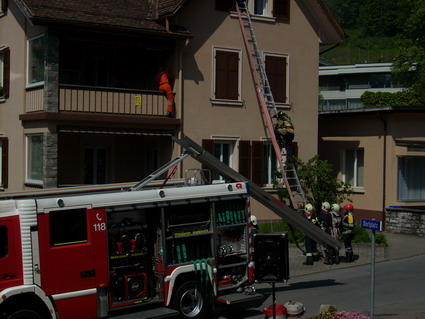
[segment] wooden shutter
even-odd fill
[[[239,53],[237,52],[221,51],[217,50],[215,57],[216,70],[215,75],[215,98],[222,99],[239,100]]]
[[[273,3],[273,16],[280,20],[289,20],[290,16],[290,0],[274,0]]]
[[[8,6],[8,0],[0,0],[1,4],[1,10],[3,14],[7,14],[6,13]]]
[[[231,11],[235,11],[235,1],[231,0],[216,0],[215,2],[215,6],[216,10],[220,11],[224,11],[228,12]]]
[[[0,185],[4,188],[7,188],[8,186],[8,138],[0,138],[0,140],[2,151],[2,159],[1,157],[2,164],[2,168],[1,172],[2,176],[1,177],[2,185]]]
[[[3,95],[4,99],[9,97],[10,87],[10,50],[9,48],[5,48],[2,52],[3,56]]]
[[[264,178],[264,143],[261,141],[252,141],[252,173],[251,180],[256,184],[260,186],[264,185],[263,184]]]
[[[286,81],[287,75],[287,59],[286,57],[266,55],[265,61],[266,65],[266,71],[267,75],[272,91],[275,102],[280,103],[287,103],[287,88],[286,90],[287,85]]]
[[[250,141],[246,141],[242,140],[243,141],[239,141],[239,173],[246,177],[246,178],[251,179],[251,146]]]
[[[214,140],[210,139],[203,139],[202,142],[202,147],[207,151],[213,155],[214,155]],[[203,164],[202,163],[202,168],[205,169],[211,169]]]

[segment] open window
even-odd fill
[[[0,48],[0,100],[2,99],[6,99],[9,97],[10,83],[10,49],[7,47],[3,47],[5,48]]]
[[[352,186],[356,188],[360,188],[364,187],[364,149],[360,148],[354,149],[345,150],[344,155],[344,181]]]

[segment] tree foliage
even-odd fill
[[[421,106],[421,103],[419,101],[418,96],[414,90],[403,90],[405,91],[393,92],[373,92],[367,91],[361,95],[361,101],[365,107],[414,107]]]

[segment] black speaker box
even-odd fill
[[[275,282],[282,282],[289,279],[289,264],[288,241],[287,233],[258,233],[254,235],[255,276],[256,282],[266,282],[270,283]]]

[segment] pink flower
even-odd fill
[[[355,312],[349,312],[341,311],[343,312],[339,312],[335,313],[334,319],[369,319],[369,317],[361,313]]]

